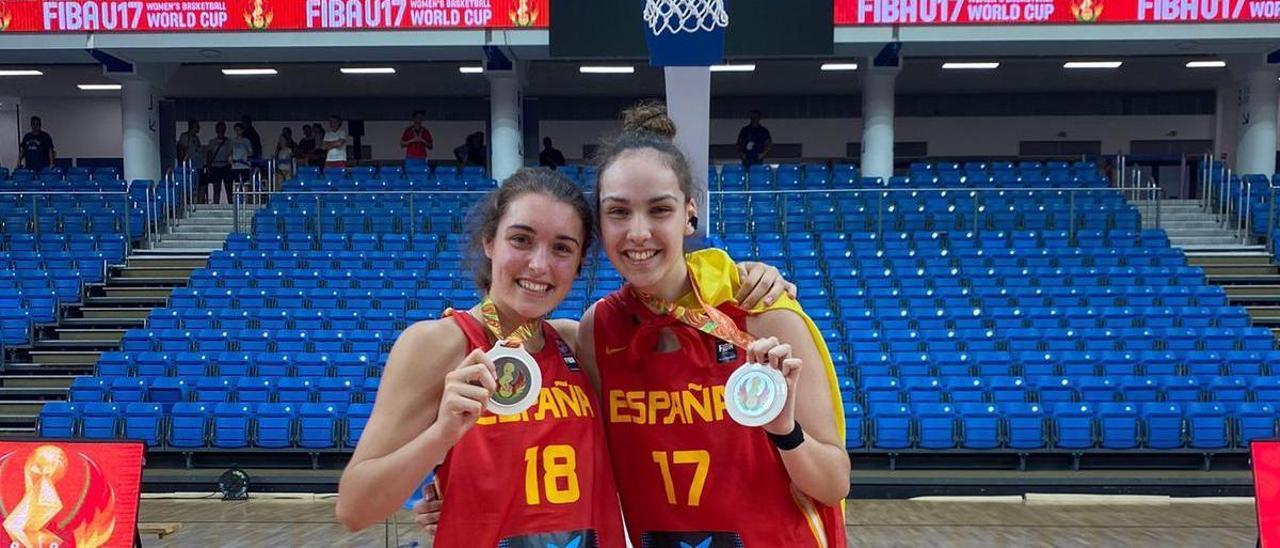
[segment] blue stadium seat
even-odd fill
[[[1109,402],[1098,404],[1097,409],[1099,441],[1100,446],[1107,449],[1138,449],[1141,432],[1139,424],[1139,414],[1137,404]]]
[[[861,404],[846,402],[844,406],[845,415],[846,441],[846,448],[851,450],[864,447],[866,443],[864,432],[865,417]]]
[[[117,377],[112,381],[110,393],[112,401],[117,403],[124,404],[135,402],[140,402],[145,400],[150,383],[150,379],[145,377]]]
[[[99,402],[103,400],[108,388],[107,379],[95,377],[77,377],[72,382],[70,389],[71,401],[79,403],[84,402]]]
[[[343,442],[344,447],[354,448],[362,434],[372,412],[373,405],[368,403],[358,403],[349,405],[347,412],[347,425]]]
[[[1274,406],[1268,403],[1248,402],[1239,405],[1234,414],[1236,423],[1236,440],[1238,445],[1243,448],[1247,448],[1254,439],[1268,439],[1277,437],[1277,414]]]
[[[337,421],[339,417],[338,404],[301,404],[299,413],[298,446],[311,449],[328,449],[336,447],[337,441]]]
[[[294,405],[285,403],[262,403],[257,405],[253,446],[267,448],[286,448],[294,445],[294,426],[297,415]]]
[[[919,447],[926,449],[952,449],[956,447],[957,439],[957,431],[956,410],[951,404],[935,403],[918,403],[911,405],[917,426],[918,438],[917,443]]]
[[[274,393],[275,380],[271,377],[240,377],[235,383],[235,401],[241,403],[249,403],[260,404],[270,402]]]
[[[1006,403],[1000,405],[1000,409],[1004,416],[1006,421],[1008,436],[1007,444],[1010,449],[1033,450],[1045,448],[1049,440],[1044,409],[1039,403]]]
[[[1157,449],[1173,449],[1183,447],[1185,443],[1185,423],[1181,404],[1174,402],[1157,402],[1142,404],[1141,409],[1141,415],[1145,425],[1145,444],[1148,448]]]
[[[229,401],[233,379],[225,377],[201,377],[196,379],[194,388],[196,401],[206,403],[220,403]]]
[[[1002,417],[995,403],[959,403],[957,408],[961,426],[960,444],[962,448],[977,450],[999,448],[1002,442],[1001,427]]]
[[[299,377],[287,377],[279,379],[276,392],[278,401],[285,403],[304,404],[312,401],[314,390],[311,379]]]
[[[244,448],[249,446],[250,426],[255,415],[254,408],[251,404],[230,403],[216,403],[213,408],[213,427],[211,440],[214,447],[229,449]]]
[[[914,437],[912,433],[912,415],[909,407],[905,404],[891,403],[871,403],[870,422],[872,429],[870,433],[872,447],[879,449],[907,449],[914,445]]]
[[[1085,402],[1065,403],[1053,404],[1052,410],[1054,429],[1055,448],[1080,450],[1092,448],[1096,445],[1094,424],[1095,410],[1091,404]]]
[[[164,417],[164,409],[160,404],[154,403],[137,402],[126,405],[124,415],[124,437],[128,439],[141,440],[151,447],[159,445],[161,440]]]
[[[86,403],[81,406],[82,413],[81,418],[81,437],[89,439],[105,440],[114,439],[118,436],[121,411],[120,406],[114,403]]]
[[[1225,407],[1220,403],[1197,402],[1187,404],[1185,410],[1190,447],[1201,449],[1222,449],[1231,445],[1231,430]]]
[[[41,437],[48,438],[73,438],[77,433],[80,420],[80,409],[78,405],[64,402],[50,402],[44,404],[38,419],[38,432]]]
[[[335,403],[346,404],[352,401],[353,389],[360,384],[348,378],[335,378],[329,377],[320,379],[316,384],[319,403]]]

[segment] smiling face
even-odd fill
[[[681,190],[678,177],[658,151],[646,147],[622,153],[600,176],[600,216],[602,241],[606,254],[622,276],[638,290],[671,300],[679,296],[686,281],[687,269],[684,260],[683,238],[694,233],[690,218],[696,214],[696,205]]]
[[[529,320],[545,316],[558,306],[565,297],[578,273],[582,258],[582,247],[585,241],[585,228],[579,215],[573,206],[542,193],[527,193],[512,200],[499,221],[494,238],[483,243],[485,254],[492,262],[489,295],[503,316],[503,329],[510,329]]]

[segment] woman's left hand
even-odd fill
[[[792,432],[795,425],[795,405],[798,380],[803,364],[802,360],[792,357],[791,345],[780,343],[776,337],[766,337],[755,341],[746,350],[746,363],[757,363],[771,367],[781,372],[787,384],[787,395],[785,403],[777,418],[763,426],[766,432],[777,435],[785,435]]]
[[[737,264],[741,284],[735,298],[741,308],[749,310],[754,308],[762,302],[766,306],[772,305],[784,292],[793,298],[798,294],[796,285],[784,279],[780,272],[776,267],[761,262],[743,262]]]

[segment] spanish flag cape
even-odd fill
[[[713,307],[726,303],[739,304],[734,297],[741,285],[737,264],[721,249],[709,248],[687,254],[686,259],[691,281],[705,304]],[[821,365],[829,386],[829,398],[841,447],[845,447],[845,417],[835,368],[828,348],[819,329],[794,298],[784,294],[770,305],[758,304],[746,312],[753,315],[773,310],[789,310],[798,315],[804,322],[822,361]],[[842,500],[841,505],[841,516],[843,520],[844,504]],[[697,303],[682,303],[700,307]]]

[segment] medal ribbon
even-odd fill
[[[479,307],[486,327],[495,337],[498,345],[514,348],[522,347],[523,343],[533,337],[535,327],[539,325],[540,319],[531,320],[519,326],[504,337],[502,333],[502,328],[497,308],[490,298],[486,296]]]
[[[758,338],[740,329],[728,315],[704,302],[694,281],[690,280],[693,293],[702,310],[692,310],[685,307],[633,289],[640,301],[656,314],[669,316],[701,332],[744,349]]]

